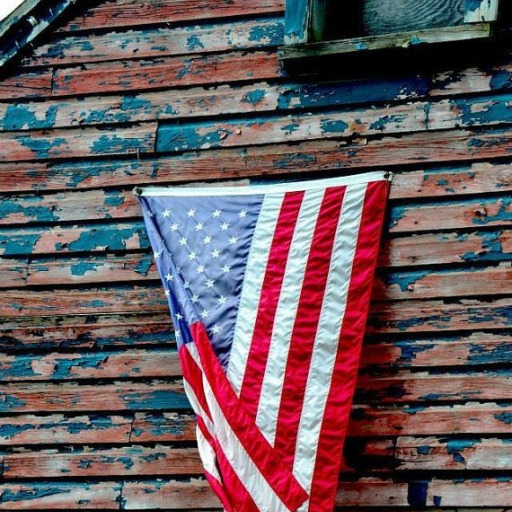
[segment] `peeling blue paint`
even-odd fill
[[[65,138],[59,137],[52,139],[37,138],[27,135],[21,135],[16,137],[16,140],[23,146],[30,150],[35,158],[48,159],[53,156],[57,156],[58,154],[57,148],[64,146],[66,146],[67,142]]]
[[[233,131],[227,128],[219,128],[216,123],[192,123],[188,126],[182,125],[163,125],[159,128],[158,133],[157,151],[167,151],[176,152],[185,150],[215,147],[219,147],[222,141],[228,136],[233,134]],[[235,123],[226,123],[225,126],[233,125]]]
[[[415,283],[421,280],[432,273],[431,269],[426,271],[405,272],[397,273],[392,273],[388,274],[385,278],[385,282],[389,285],[398,285],[402,292],[413,291]]]
[[[512,221],[512,197],[504,197],[500,199],[490,200],[489,203],[490,205],[494,204],[499,206],[498,212],[492,215],[475,215],[472,220],[473,224],[484,225],[493,222],[501,221],[508,222]],[[479,212],[480,210],[478,207],[477,209]]]
[[[157,452],[159,453],[156,453],[144,456],[141,456],[141,459],[148,463],[156,461],[162,459],[166,459],[166,454],[162,452]]]
[[[378,119],[372,123],[369,127],[370,130],[377,130],[381,131],[385,130],[388,125],[394,123],[400,122],[404,117],[400,115],[387,115]]]
[[[425,318],[409,318],[411,319],[402,320],[397,322],[396,325],[398,330],[401,331],[406,331],[414,327],[417,327],[425,324],[426,320]]]
[[[156,390],[145,393],[127,393],[122,396],[124,402],[129,410],[177,410],[190,409],[190,404],[185,394],[175,391],[170,391]]]
[[[481,443],[482,439],[451,439],[446,441],[446,449],[448,454],[452,456],[454,461],[461,464],[465,464],[466,460],[461,453],[465,450],[471,448],[476,444]]]
[[[137,95],[138,96],[124,96],[122,100],[121,106],[121,110],[129,113],[127,119],[136,112],[140,112],[151,111],[153,106],[152,102]]]
[[[0,369],[3,380],[9,377],[23,377],[28,378],[37,376],[32,367],[32,363],[33,359],[32,357],[19,357],[8,363],[0,364]]]
[[[467,98],[463,100],[454,99],[450,102],[461,112],[462,118],[462,123],[464,126],[485,125],[502,122],[503,123],[512,119],[512,96],[508,93],[507,95],[497,96],[490,98],[481,98],[469,100]]]
[[[117,462],[121,463],[124,467],[124,468],[128,470],[133,468],[134,464],[134,462],[131,458],[127,457],[117,457]]]
[[[404,218],[407,212],[407,208],[403,206],[398,206],[394,205],[390,210],[389,219],[389,227],[390,229],[396,226],[400,220]]]
[[[53,371],[52,378],[57,380],[69,378],[73,376],[75,368],[86,369],[99,369],[105,363],[109,356],[101,353],[91,353],[78,358],[69,359],[57,358],[55,362],[55,366]]]
[[[326,107],[383,102],[395,100],[401,98],[421,97],[426,95],[429,90],[428,80],[423,77],[415,77],[411,78],[401,78],[382,80],[365,80],[345,82],[327,83],[289,84],[278,97],[278,109],[287,109],[295,107],[305,108],[316,107]]]
[[[335,133],[340,134],[344,133],[347,129],[349,125],[345,122],[341,120],[334,121],[329,119],[325,119],[321,121],[321,129],[323,133]]]
[[[85,307],[102,308],[106,306],[106,303],[102,300],[93,300],[91,301],[87,301],[81,304]]]
[[[432,448],[431,446],[427,445],[421,445],[416,448],[419,455],[428,455],[430,452]]]
[[[83,276],[88,272],[97,270],[98,264],[99,263],[84,261],[80,261],[70,267],[71,275],[74,276]]]
[[[472,344],[469,348],[468,362],[471,362],[475,364],[487,364],[506,363],[512,360],[512,344],[508,343],[490,350],[485,347],[478,344]]]
[[[243,102],[248,103],[249,103],[255,106],[259,104],[265,97],[266,94],[264,89],[256,89],[245,94],[242,100]]]
[[[403,409],[405,413],[413,415],[419,412],[422,412],[428,409],[428,406],[426,405],[414,404],[416,405],[410,405],[406,407]]]
[[[494,417],[500,421],[508,425],[511,425],[512,423],[512,413],[496,413],[498,414],[494,414]]]
[[[45,484],[45,487],[35,487],[14,491],[8,488],[4,489],[0,497],[0,503],[13,503],[34,500],[56,495],[70,493],[70,489],[71,488],[57,485]],[[50,485],[50,488],[46,487]]]
[[[12,410],[19,410],[23,408],[26,404],[26,402],[20,399],[13,395],[6,394],[5,392],[0,395],[0,412],[9,412]]]
[[[135,270],[138,273],[146,277],[152,264],[152,260],[149,256],[140,260],[138,264],[136,265]]]
[[[399,361],[403,363],[404,362],[410,362],[414,361],[419,353],[430,350],[434,347],[434,344],[421,344],[409,341],[400,341],[395,343],[396,346],[400,348],[401,353]]]
[[[0,120],[0,128],[7,130],[36,129],[41,129],[50,128],[54,126],[56,120],[56,116],[58,111],[58,107],[54,105],[50,106],[46,111],[43,119],[37,119],[35,112],[32,111],[29,105],[19,104],[12,104],[7,107],[4,118]]]
[[[192,35],[187,38],[187,49],[192,52],[199,48],[204,50],[204,46],[200,38],[196,35]]]
[[[116,207],[118,207],[124,204],[125,198],[123,194],[121,192],[117,191],[106,191],[105,194],[105,205]]]
[[[120,137],[115,133],[101,135],[103,136],[96,140],[92,143],[91,151],[94,155],[109,154],[121,152],[134,152],[138,150],[144,150],[141,140],[137,138],[124,138]]]
[[[505,145],[510,141],[505,137],[496,137],[492,139],[481,139],[477,137],[472,137],[474,138],[469,139],[467,143],[467,147],[487,148],[491,148],[497,146]]]
[[[4,424],[0,426],[0,438],[5,439],[11,439],[26,431],[34,430],[37,428],[31,424],[19,424],[21,425],[13,424]]]
[[[134,223],[132,227],[124,228],[117,227],[114,229],[108,225],[100,225],[80,234],[78,239],[68,244],[67,247],[60,247],[60,251],[66,248],[71,251],[86,252],[105,248],[109,250],[126,250],[126,241],[135,237],[139,238],[141,248],[149,248],[149,241],[143,225],[140,223]]]
[[[255,26],[250,30],[249,35],[249,41],[254,42],[261,44],[267,45],[276,46],[283,44],[284,32],[284,27],[282,23],[271,23],[273,24]]]
[[[433,498],[433,502],[434,506],[439,507],[441,506],[442,500],[442,496],[434,495]]]
[[[300,126],[298,122],[292,122],[289,124],[285,125],[280,129],[287,134],[290,134],[299,130]]]
[[[20,233],[19,230],[13,231],[7,230],[3,230],[0,233],[0,253],[6,256],[13,255],[18,255],[31,254],[33,251],[41,236],[41,233],[27,234]],[[0,207],[1,209],[1,202]]]
[[[512,72],[505,69],[506,70],[501,70],[493,71],[491,80],[490,81],[490,88],[493,90],[507,89],[512,87]]]

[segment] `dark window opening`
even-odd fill
[[[325,21],[323,39],[319,33],[320,39],[329,40],[335,40],[395,33],[426,29],[458,26],[463,25],[466,9],[466,0],[352,0],[345,2],[338,0],[327,0],[324,14],[319,9],[315,16],[322,17]],[[316,19],[313,24],[320,23]]]

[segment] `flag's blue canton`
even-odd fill
[[[188,326],[197,321],[202,322],[210,336],[213,347],[223,367],[227,366],[232,342],[246,265],[253,234],[263,199],[263,195],[245,196],[184,197],[143,197],[145,217],[153,228],[148,230],[153,248],[158,247],[154,257],[158,260],[161,277],[168,297],[178,344],[190,342],[191,338]]]

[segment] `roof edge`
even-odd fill
[[[71,6],[75,4],[79,0],[26,0],[0,23],[0,68],[4,66],[20,53],[23,49],[48,28]]]

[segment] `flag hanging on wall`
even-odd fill
[[[197,416],[197,440],[207,479],[227,512],[330,512],[334,506],[343,446],[356,379],[386,203],[388,182],[382,172],[350,177],[257,186],[213,188],[147,188],[138,192],[150,240],[171,311],[187,395]]]

